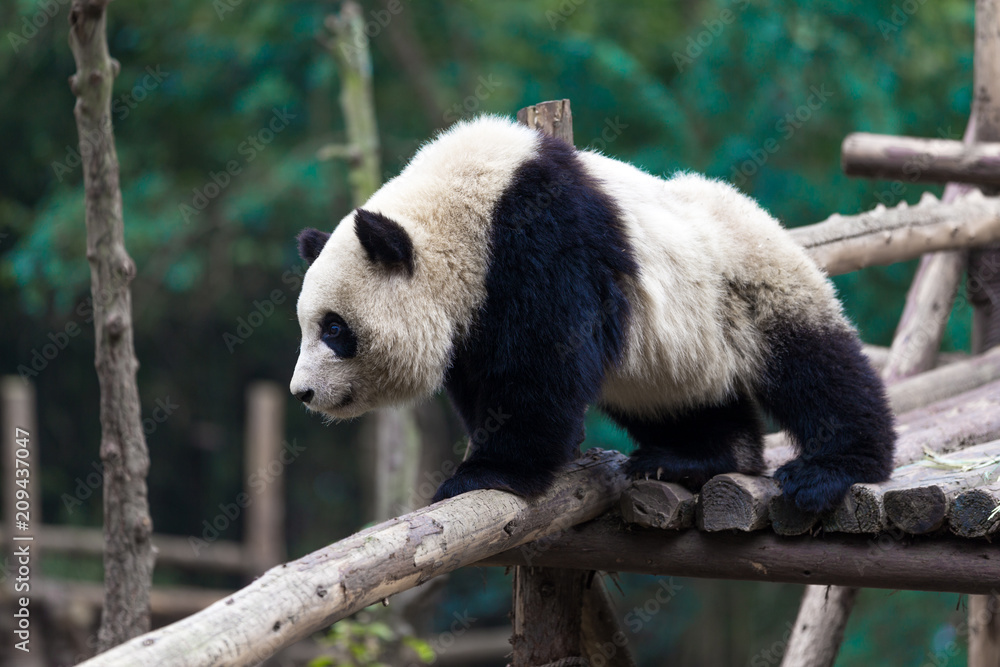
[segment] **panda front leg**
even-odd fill
[[[655,417],[637,417],[608,406],[603,407],[604,411],[628,432],[638,447],[632,454],[626,466],[626,473],[633,477],[658,479],[678,483],[693,491],[697,491],[714,475],[729,472],[739,472],[747,474],[759,474],[765,469],[762,456],[763,430],[760,419],[752,402],[744,397],[735,397],[719,404],[692,408],[673,416]]]
[[[784,494],[802,510],[815,513],[830,509],[840,502],[852,484],[860,482],[878,482],[886,480],[891,475],[895,438],[893,419],[882,383],[865,356],[856,332],[842,325],[810,328],[802,325],[776,327],[769,334],[771,355],[767,362],[757,395],[761,403],[789,433],[800,451],[800,456],[780,467],[775,474]]]
[[[550,487],[557,471],[572,459],[582,438],[587,401],[586,388],[577,383],[568,382],[559,387],[553,385],[562,374],[527,373],[509,375],[503,383],[492,382],[477,371],[481,363],[460,358],[455,360],[445,384],[452,402],[464,423],[471,441],[472,453],[459,465],[451,478],[442,483],[433,498],[433,502],[478,489],[501,489],[530,499],[542,494]]]
[[[484,403],[471,419],[463,414],[469,433],[472,449],[471,455],[459,465],[451,478],[442,483],[433,498],[434,502],[479,489],[499,489],[532,499],[548,490],[558,470],[571,460],[583,430],[583,416],[586,404],[581,405],[569,412],[562,412],[566,406],[526,405],[516,400],[499,400],[491,404]]]

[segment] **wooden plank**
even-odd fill
[[[630,530],[612,516],[585,524],[547,541],[545,550],[531,553],[531,562],[539,566],[640,573],[661,576],[684,576],[704,578],[952,592],[979,594],[1000,589],[1000,553],[995,544],[955,537],[905,537],[888,533],[877,537],[841,534],[824,535],[822,539],[807,536],[781,537],[769,531],[725,532]],[[514,549],[483,560],[479,565],[512,566],[527,564],[524,551]]]
[[[845,175],[886,180],[904,180],[910,182],[934,183],[957,182],[984,185],[1000,186],[1000,142],[967,143],[952,139],[924,138],[857,132],[846,135],[841,145],[841,164]]]

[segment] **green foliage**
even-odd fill
[[[381,621],[375,620],[370,613],[362,612],[353,619],[345,619],[334,624],[320,642],[330,650],[330,654],[315,658],[308,663],[310,667],[387,667],[391,664],[431,664],[435,659],[435,654],[428,643],[414,636],[403,634]]]

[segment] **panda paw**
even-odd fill
[[[854,481],[840,466],[834,467],[801,458],[797,458],[780,467],[774,476],[781,486],[783,495],[800,509],[806,512],[816,514],[832,509],[840,503]]]
[[[432,499],[433,503],[471,491],[482,489],[493,489],[506,491],[527,498],[533,498],[543,493],[551,486],[553,474],[535,471],[531,473],[520,471],[516,473],[503,470],[496,466],[472,460],[468,460],[459,465],[454,475],[449,479],[442,483]]]
[[[720,466],[718,462],[707,460],[688,459],[676,456],[665,450],[640,447],[632,453],[625,466],[625,474],[634,479],[655,479],[667,482],[677,483],[692,491],[697,491],[713,476],[726,472],[732,472],[731,468]]]

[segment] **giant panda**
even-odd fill
[[[858,336],[842,312],[831,283],[772,216],[728,184],[685,172],[665,180],[599,153],[583,150],[502,117],[485,116],[458,123],[421,148],[405,169],[341,221],[331,233],[306,228],[298,237],[299,254],[309,263],[296,308],[303,339],[289,390],[310,409],[334,419],[352,418],[379,407],[412,402],[444,388],[475,442],[473,452],[437,490],[434,501],[477,489],[500,489],[531,498],[543,493],[582,441],[585,410],[594,403],[629,433],[637,445],[626,466],[628,475],[674,481],[695,490],[719,472],[764,473],[762,410],[786,430],[798,448],[798,456],[775,471],[784,495],[806,512],[820,512],[836,505],[852,483],[884,481],[890,475],[895,433],[883,385],[862,352]]]

